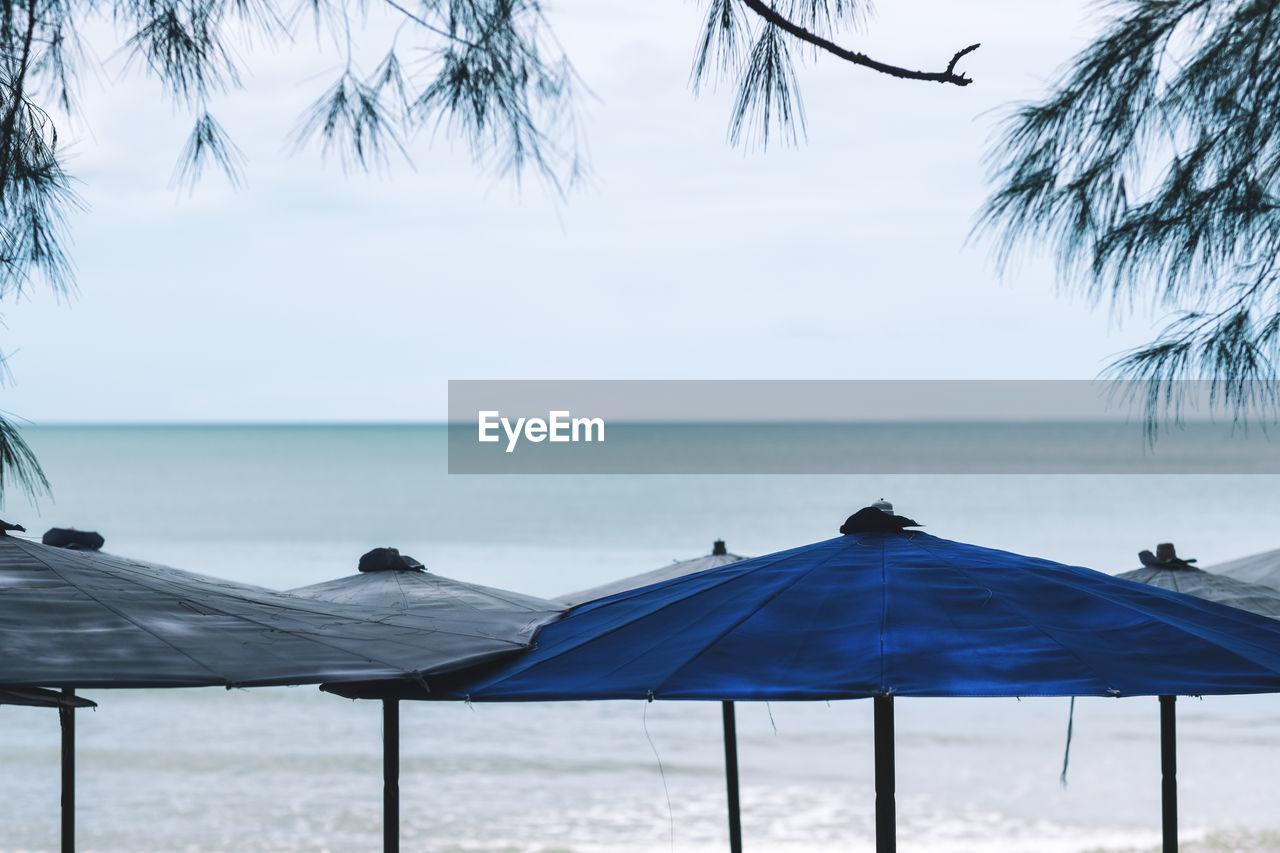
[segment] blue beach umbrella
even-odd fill
[[[1280,626],[1263,617],[1082,568],[939,538],[913,529],[919,524],[870,506],[849,517],[836,538],[728,565],[584,604],[542,629],[532,650],[496,664],[430,682],[431,693],[401,682],[401,696],[496,701],[615,699],[780,700],[874,699],[877,850],[892,851],[896,847],[893,781],[893,704],[895,697],[1158,696],[1280,692]],[[384,686],[335,685],[328,689],[348,695],[376,695]]]

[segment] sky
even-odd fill
[[[839,42],[900,65],[940,70],[957,48],[982,42],[960,65],[976,82],[965,88],[893,79],[823,56],[798,70],[809,126],[799,146],[743,151],[726,143],[732,84],[694,96],[688,75],[702,9],[692,2],[607,3],[569,0],[549,6],[549,20],[592,94],[582,102],[593,177],[562,200],[529,178],[519,184],[473,164],[464,147],[438,132],[412,140],[410,157],[374,174],[347,172],[313,148],[295,152],[288,139],[304,109],[336,76],[339,58],[304,29],[293,45],[261,45],[243,50],[244,88],[215,98],[212,111],[247,156],[246,185],[237,189],[211,174],[191,194],[174,188],[171,176],[191,120],[118,53],[119,35],[100,25],[90,33],[102,70],[82,81],[83,115],[61,125],[87,208],[71,222],[79,293],[66,299],[38,290],[0,307],[12,378],[0,409],[34,422],[432,421],[445,418],[449,379],[1091,379],[1119,352],[1148,340],[1164,315],[1158,310],[1123,316],[1060,291],[1046,262],[1033,260],[1001,277],[990,261],[990,244],[968,238],[987,189],[983,158],[1009,105],[1041,95],[1062,66],[1102,25],[1098,12],[1076,2],[885,0],[865,32],[842,33]],[[387,21],[373,19],[356,40],[381,45]]]

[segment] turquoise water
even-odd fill
[[[448,476],[444,427],[353,427],[65,427],[28,430],[56,491],[37,511],[11,495],[2,515],[36,532],[57,524],[99,529],[113,552],[282,589],[341,576],[372,546],[395,545],[444,575],[540,595],[564,593],[706,552],[718,536],[739,554],[762,553],[830,537],[848,513],[883,495],[937,535],[1117,572],[1136,567],[1136,551],[1173,539],[1182,554],[1210,563],[1280,546],[1280,481],[1274,476],[995,476]],[[380,728],[378,707],[292,687],[260,690],[96,691],[97,710],[79,714],[80,849],[103,851],[339,851],[380,849]],[[409,703],[403,711],[403,832],[406,851],[598,851],[727,849],[718,708],[700,703],[587,703],[504,707]],[[1079,701],[1068,788],[1058,786],[1067,702],[1056,700],[919,700],[898,702],[899,816],[903,850],[1147,850],[1158,845],[1159,768],[1155,700]],[[746,849],[788,851],[871,849],[871,709],[866,702],[748,705],[739,710]],[[1180,700],[1180,788],[1185,849],[1280,850],[1280,821],[1272,802],[1280,744],[1280,701],[1273,696]],[[0,708],[0,851],[57,849],[58,721],[46,709]]]

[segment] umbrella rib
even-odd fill
[[[64,583],[88,597],[99,605],[132,625],[139,630],[185,657],[214,676],[220,678],[224,682],[229,681],[211,667],[166,639],[117,608],[110,605],[91,593],[70,581],[53,565],[37,553],[22,549],[27,555],[43,565]],[[15,541],[23,541],[14,537]]]
[[[880,672],[880,687],[882,691],[886,691],[887,673],[886,637],[887,629],[888,594],[888,567],[885,544],[882,540],[881,544],[882,600],[881,622],[879,634]]]
[[[393,572],[393,577],[404,601],[404,610],[408,613],[410,606],[409,597],[402,582],[398,572]]]
[[[397,571],[393,576],[403,596],[406,611],[412,612],[419,596],[415,594],[417,586],[428,586],[427,595],[433,595],[450,607],[481,613],[490,611],[468,599],[468,595],[478,594],[502,603],[515,611],[533,614],[563,612],[568,607],[512,591],[465,582],[424,571],[412,573],[414,584],[406,585],[406,573]]]
[[[1276,675],[1280,675],[1280,666],[1255,660],[1242,654],[1236,649],[1227,647],[1215,639],[1191,628],[1179,624],[1174,627],[1244,661],[1267,670]],[[1155,618],[1149,611],[1122,599],[1118,599],[1104,592],[1094,593],[1111,603],[1125,608],[1148,618]],[[1249,624],[1231,611],[1239,609],[1205,599],[1200,599],[1195,596],[1189,596],[1213,607],[1226,609],[1230,617],[1238,623]],[[1233,638],[1239,642],[1243,642],[1268,656],[1274,656],[1274,652],[1252,640],[1238,635]],[[1256,618],[1271,621],[1277,621],[1265,616],[1253,614]],[[1183,592],[1178,595],[1189,595]],[[1182,617],[1176,617],[1181,621]]]
[[[1179,624],[1174,627],[1236,657],[1280,675],[1280,668],[1269,663],[1261,663],[1243,655],[1237,650],[1224,646],[1216,640],[1190,627]],[[1225,608],[1229,617],[1238,623],[1249,624],[1234,611],[1251,612],[1246,610],[1176,590],[1166,590],[1163,592],[1174,592],[1181,596],[1193,598],[1197,603],[1207,604],[1212,608]],[[1155,618],[1149,610],[1104,591],[1092,593],[1112,604],[1119,606],[1148,618]],[[1266,646],[1260,646],[1257,642],[1236,635],[1235,639],[1266,653],[1272,652]],[[1121,578],[1116,579],[1143,588],[1162,589],[1145,583]],[[1254,612],[1253,616],[1273,622],[1278,620]],[[1184,617],[1177,616],[1180,622]],[[1053,581],[1060,585],[1062,581]]]
[[[603,632],[581,640],[572,645],[541,658],[531,666],[536,666],[562,657],[590,643],[624,630],[639,619],[632,619]],[[693,596],[671,600],[659,607],[645,613],[641,618],[647,618],[668,608],[715,590],[742,577],[744,573],[739,570],[729,577],[701,590]],[[727,564],[716,569],[727,568],[739,569],[743,563],[768,560],[747,570],[752,571],[770,566],[780,561],[784,557],[767,555],[753,560]],[[482,693],[486,689],[509,679],[519,672],[494,678],[472,691],[473,695]],[[616,594],[620,601],[627,600],[635,590],[628,590]],[[566,620],[563,619],[551,625],[564,625]],[[594,605],[599,603],[593,601],[584,603]]]
[[[471,584],[446,578],[440,578],[456,584],[464,584],[468,591],[479,591],[514,608],[524,610],[531,613],[548,612],[563,612],[569,608],[556,602],[527,595],[518,592],[480,584]],[[537,602],[538,608],[531,605],[530,600]],[[543,605],[551,605],[549,610]]]
[[[1116,689],[1109,679],[1051,633],[1030,619],[1022,609],[1003,599],[998,599],[993,596],[991,600],[996,600],[1003,606],[1016,613],[1029,626],[1050,640],[1059,648],[1075,659],[1111,690]],[[971,575],[963,568],[954,563],[952,558],[939,554],[924,543],[915,541],[918,537],[913,536],[909,538],[911,544],[927,552],[951,570],[961,575],[971,582],[989,588]]]

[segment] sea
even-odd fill
[[[832,537],[848,514],[882,497],[935,535],[1117,573],[1138,567],[1137,552],[1168,541],[1204,565],[1280,547],[1280,474],[1047,474],[449,475],[445,426],[420,425],[36,426],[24,431],[53,485],[53,496],[33,505],[10,487],[0,516],[37,534],[54,525],[98,530],[110,552],[282,590],[352,574],[362,552],[393,545],[444,576],[550,597],[708,553],[718,537],[736,554],[762,554]],[[381,850],[381,716],[379,703],[347,700],[304,686],[288,688],[84,691],[99,707],[77,712],[77,848],[105,853]],[[528,704],[402,703],[401,840],[405,851],[536,853],[728,850],[720,707],[713,703],[662,701]],[[1063,776],[1070,699],[902,699],[895,704],[899,849],[927,853],[970,851],[1155,851],[1161,838],[1158,704],[1154,698],[1076,700],[1068,765]],[[858,701],[746,703],[737,706],[745,851],[872,851],[874,847],[872,705]],[[1280,696],[1179,699],[1179,806],[1183,851],[1280,851]],[[59,727],[56,711],[0,705],[0,852],[59,850]],[[945,448],[948,426],[938,423],[924,440]]]

